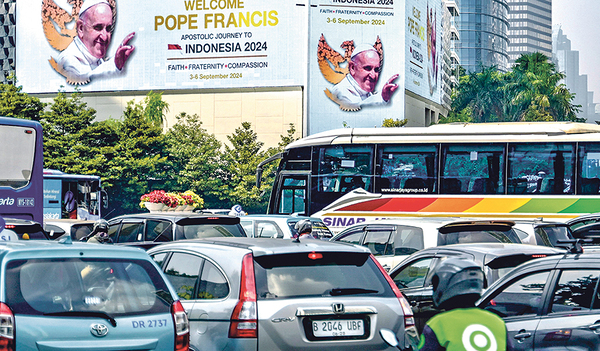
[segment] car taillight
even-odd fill
[[[0,350],[5,351],[15,351],[14,328],[14,316],[10,308],[5,304],[0,302]]]
[[[174,323],[175,329],[175,351],[189,351],[189,323],[187,315],[180,301],[175,301],[171,307],[171,311]]]
[[[257,304],[255,280],[253,257],[250,253],[244,256],[242,263],[240,290],[239,300],[232,313],[229,334],[229,338],[257,338],[258,331],[257,320]]]
[[[403,295],[387,272],[381,265],[371,253],[371,258],[376,264],[386,279],[399,301],[403,311],[405,324],[405,328],[413,327],[415,326],[415,322],[413,313],[409,303]]]

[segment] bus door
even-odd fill
[[[308,184],[310,184],[310,174],[306,173],[300,174],[296,173],[292,174],[286,173],[280,173],[275,183],[272,196],[276,199],[275,208],[270,208],[268,213],[283,214],[290,214],[295,213],[308,215]]]

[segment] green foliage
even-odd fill
[[[148,191],[156,183],[163,179],[167,161],[167,157],[163,155],[165,143],[161,128],[153,123],[148,121],[143,114],[144,108],[141,104],[135,104],[131,100],[127,105],[122,122],[119,127],[119,138],[116,144],[114,157],[109,162],[110,167],[105,177],[111,184],[109,195],[111,199],[111,205],[115,210],[115,214],[128,213],[139,211],[138,205],[140,196]]]
[[[162,100],[162,93],[157,93],[150,91],[147,95],[144,100],[144,105],[143,114],[146,119],[151,123],[157,126],[162,127],[164,123],[165,119],[165,115],[169,110],[169,104]]]
[[[22,92],[22,86],[16,86],[12,84],[0,84],[0,116],[14,117],[39,121],[41,114],[45,107],[45,104],[41,102],[38,98],[29,96],[28,94]]]
[[[496,67],[482,67],[480,71],[461,76],[459,85],[453,92],[452,113],[442,122],[457,121],[489,122],[498,121],[584,121],[576,118],[576,113],[580,111],[580,105],[573,105],[574,96],[560,81],[564,78],[564,74],[558,72],[555,65],[549,61],[547,57],[540,53],[522,54],[517,61],[512,71],[504,74],[499,72]]]
[[[390,118],[385,118],[382,124],[382,127],[391,128],[403,127],[403,126],[407,124],[407,120],[405,119],[402,120]]]
[[[269,153],[262,150],[264,143],[259,141],[256,133],[251,128],[251,123],[243,121],[241,127],[236,128],[235,132],[227,137],[231,145],[225,145],[224,159],[226,163],[225,167],[226,177],[224,184],[221,188],[220,200],[229,207],[234,204],[240,204],[247,213],[262,213],[266,212],[266,194],[256,187],[256,181],[255,174],[258,164],[271,155]]]
[[[200,195],[205,201],[208,207],[219,206],[220,191],[223,187],[227,177],[224,172],[225,164],[221,150],[222,145],[215,137],[204,129],[198,115],[189,115],[184,112],[176,116],[177,122],[166,134],[166,153],[168,157],[167,180],[164,188],[181,191],[189,189]]]

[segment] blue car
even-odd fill
[[[142,250],[136,248],[72,242],[69,235],[57,241],[17,241],[0,243],[0,345],[2,350],[115,350],[189,350],[189,332],[187,316],[173,289],[148,255]]]

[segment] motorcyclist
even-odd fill
[[[301,220],[296,223],[294,228],[295,228],[297,232],[298,233],[294,236],[299,239],[302,238],[315,238],[313,234],[312,233],[312,222],[308,219],[305,219]]]
[[[466,350],[513,350],[512,344],[509,338],[504,321],[494,313],[475,307],[475,303],[481,295],[483,287],[483,273],[481,267],[471,259],[449,258],[440,262],[432,278],[433,292],[433,302],[436,307],[446,311],[436,315],[427,322],[422,334],[418,347],[419,351]]]
[[[112,243],[112,239],[108,235],[108,228],[109,226],[107,221],[103,219],[99,219],[94,223],[92,232],[81,240],[91,243]]]

